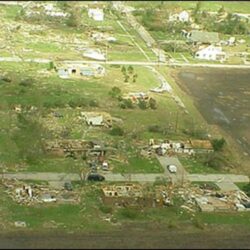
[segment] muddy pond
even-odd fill
[[[197,108],[209,124],[214,124],[218,125],[232,136],[234,139],[242,148],[244,155],[250,155],[250,69],[220,69],[208,68],[204,69],[200,68],[186,68],[184,69],[179,69],[175,76],[177,82],[180,87],[194,99]]]

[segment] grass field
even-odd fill
[[[178,158],[188,172],[192,174],[193,173],[207,174],[211,174],[222,173],[221,169],[220,171],[219,171],[211,167],[209,167],[204,164],[203,164],[197,160],[191,158],[185,157],[178,157]]]
[[[223,5],[225,9],[225,10],[229,12],[250,13],[250,5],[248,1],[203,1],[201,4],[201,10],[214,11],[218,11]],[[187,10],[191,10],[195,8],[198,1],[148,1],[147,3],[147,7],[152,8],[160,7],[162,9],[167,8],[165,9],[172,10],[177,9],[181,10],[185,9]],[[143,1],[131,1],[129,4],[136,7],[141,8],[145,7],[145,2]]]

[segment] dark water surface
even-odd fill
[[[177,82],[180,87],[194,98],[196,106],[208,123],[218,125],[231,135],[242,148],[244,153],[248,153],[250,156],[250,69],[216,69],[212,68],[202,69],[201,68],[191,69],[185,69],[180,69],[177,74]]]

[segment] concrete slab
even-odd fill
[[[232,182],[226,182],[225,181],[218,183],[216,182],[215,184],[223,191],[233,191],[238,190],[236,191],[241,190]]]

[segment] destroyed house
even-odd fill
[[[130,93],[126,95],[123,96],[123,99],[130,99],[133,103],[137,103],[141,100],[142,101],[147,101],[149,100],[149,96],[146,94],[142,92],[137,92],[135,93]]]
[[[213,152],[213,147],[210,141],[208,140],[194,140],[190,139],[189,142],[195,153],[206,153]]]
[[[98,64],[94,64],[90,65],[86,64],[60,64],[56,66],[56,69],[60,78],[66,79],[69,78],[90,77],[92,76],[95,77],[103,76],[105,73],[105,68],[102,66]]]
[[[102,200],[104,204],[111,205],[115,205],[127,207],[128,206],[141,207],[148,206],[152,206],[153,204],[153,199],[152,195],[147,194],[143,192],[143,188],[139,185],[131,184],[123,184],[125,185],[120,185],[106,186],[102,188]]]
[[[66,139],[62,140],[57,140],[49,141],[49,140],[44,142],[44,150],[48,152],[57,155],[63,155],[66,153],[71,152],[78,153],[82,153],[90,150],[93,146],[90,141],[83,140],[79,140]]]
[[[214,44],[219,42],[220,41],[219,36],[217,32],[208,32],[202,31],[194,30],[187,34],[188,41],[195,45],[198,44]]]
[[[81,112],[81,115],[89,126],[102,126],[111,127],[112,125],[112,118],[108,113],[104,112]]]

